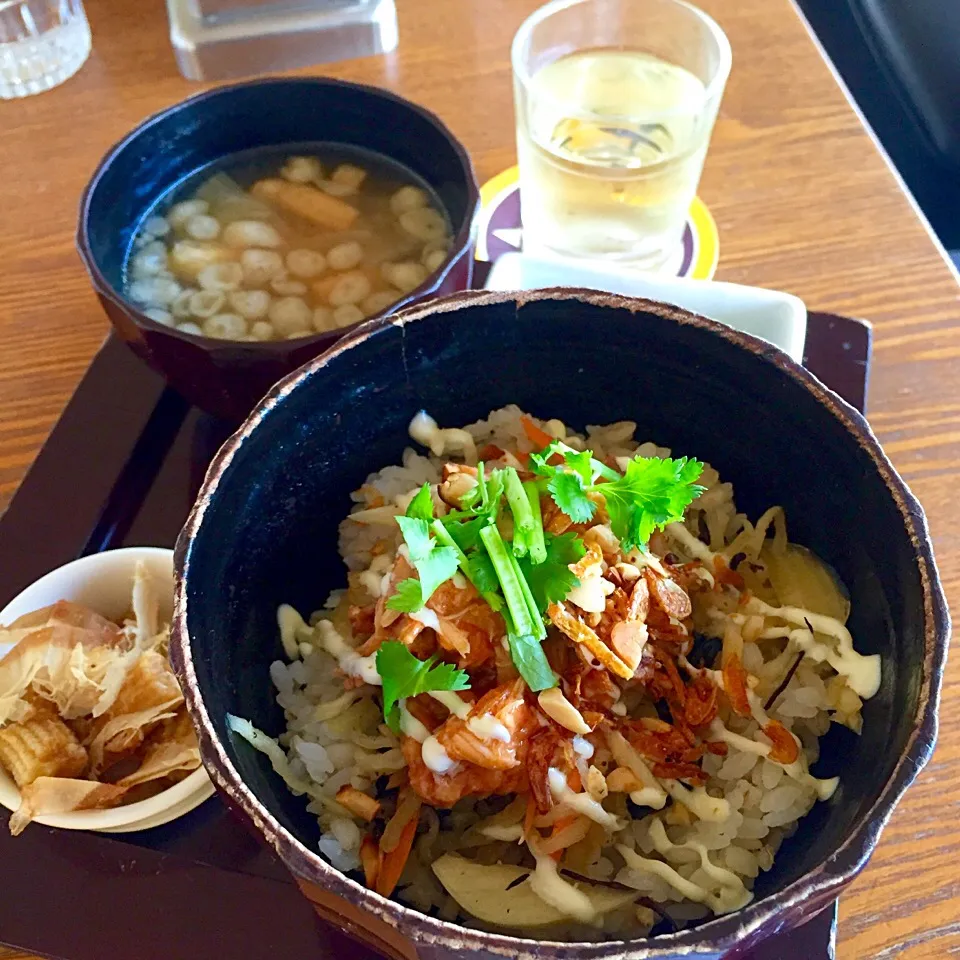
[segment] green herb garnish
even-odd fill
[[[527,601],[521,576],[512,552],[507,547],[495,525],[489,525],[481,530],[481,537],[502,592],[512,621],[518,634],[526,635],[546,636],[541,617],[531,609]]]
[[[521,676],[532,691],[537,692],[557,686],[558,680],[547,659],[540,640],[532,636],[522,636],[508,631],[508,642],[512,660]]]
[[[529,586],[541,615],[545,612],[550,603],[563,601],[572,589],[580,585],[580,580],[569,570],[569,565],[574,564],[584,556],[586,551],[583,542],[573,533],[567,533],[559,536],[545,535],[545,561],[539,564],[532,563],[530,558],[523,558],[519,561],[520,569]]]
[[[654,458],[636,457],[630,460],[622,476],[592,458],[589,451],[572,451],[564,445],[555,443],[531,459],[534,469],[546,482],[547,489],[559,508],[576,523],[588,522],[596,513],[596,505],[587,494],[598,493],[603,496],[613,532],[620,540],[625,551],[646,545],[652,533],[670,523],[682,520],[685,508],[706,489],[696,484],[704,465],[695,459]],[[564,455],[564,464],[552,465],[547,462],[557,452]]]
[[[386,606],[390,609],[411,613],[421,609],[439,586],[454,575],[458,567],[458,554],[455,548],[438,545],[438,541],[430,538],[430,526],[426,520],[407,517],[396,517],[407,546],[411,563],[416,569],[420,579],[408,578],[398,583],[396,593],[387,600]]]
[[[465,671],[456,669],[452,664],[437,663],[435,656],[423,661],[414,656],[404,644],[397,641],[384,641],[376,653],[376,666],[383,683],[383,713],[388,726],[395,732],[400,731],[400,713],[398,701],[424,693],[439,691],[459,691],[471,688],[469,678]]]
[[[405,512],[405,516],[409,518],[432,521],[434,517],[434,507],[430,487],[428,483],[424,483],[413,499],[412,499]]]
[[[633,457],[623,474],[594,458],[591,451],[578,451],[558,440],[528,458],[533,480],[522,481],[516,468],[493,469],[487,477],[483,463],[478,464],[476,485],[460,498],[460,507],[436,519],[429,485],[422,486],[398,522],[419,579],[404,579],[386,603],[389,608],[410,613],[420,609],[439,586],[459,569],[488,604],[504,616],[511,658],[527,685],[536,692],[555,686],[558,681],[543,652],[542,643],[546,636],[545,613],[550,604],[563,601],[580,582],[570,569],[587,551],[580,537],[571,532],[556,537],[544,531],[540,497],[546,493],[574,523],[586,523],[594,518],[601,495],[614,533],[626,551],[645,546],[653,532],[683,518],[685,508],[705,489],[697,484],[704,465],[697,460]],[[396,700],[430,690],[467,689],[467,675],[446,664],[418,660],[401,644],[390,641],[381,646],[376,663],[384,682],[384,712],[394,730],[399,722]],[[505,540],[497,523],[506,509],[513,522],[513,537]]]

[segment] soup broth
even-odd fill
[[[414,172],[379,154],[340,144],[311,143],[243,152],[191,176],[162,197],[139,225],[126,260],[123,293],[154,320],[190,334],[237,341],[289,340],[347,326],[385,311],[425,282],[447,260],[452,244],[452,227],[436,195]]]

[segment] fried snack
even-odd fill
[[[23,718],[23,700],[29,690],[56,704],[59,713],[66,719],[92,713],[108,699],[112,702],[128,666],[132,664],[135,654],[123,648],[124,635],[115,624],[109,631],[95,614],[85,622],[73,605],[56,605],[43,611],[42,622],[31,626],[14,626],[0,629],[0,642],[17,644],[0,661],[0,723]],[[16,621],[20,625],[39,614],[33,614]]]
[[[57,777],[70,778],[78,776],[87,765],[87,753],[69,727],[58,716],[47,713],[38,713],[28,720],[10,724],[0,730],[0,763],[8,770],[19,787],[23,787],[42,777]]]
[[[164,722],[151,741],[146,744],[141,764],[135,772],[124,777],[117,782],[117,786],[130,787],[171,776],[177,773],[192,771],[200,766],[200,753],[196,735],[184,708],[181,708],[174,717]]]
[[[0,661],[0,768],[6,769],[21,790],[21,805],[9,824],[14,836],[39,815],[113,806],[136,800],[140,792],[130,788],[151,782],[156,792],[200,765],[199,746],[183,705],[183,697],[167,659],[169,625],[161,621],[161,596],[142,563],[135,571],[131,601],[131,616],[121,626],[79,604],[65,600],[33,612],[0,629],[0,642],[12,647]]]
[[[183,697],[176,679],[165,657],[152,649],[142,653],[129,673],[111,708],[100,717],[89,743],[91,773],[96,776],[112,763],[136,751],[151,731],[162,721],[173,717],[183,702]]]
[[[41,777],[22,789],[20,805],[11,817],[9,825],[11,834],[17,836],[34,819],[41,816],[83,810],[112,808],[120,804],[128,788],[110,784],[103,784],[92,781],[53,777]]]
[[[119,642],[121,631],[116,624],[86,607],[71,601],[61,600],[52,605],[22,616],[5,628],[9,630],[28,629],[59,624],[80,630],[87,634],[86,646],[112,646]]]

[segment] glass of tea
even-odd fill
[[[569,256],[619,262],[638,268],[655,270],[663,265],[680,243],[689,206],[694,198],[731,61],[730,43],[718,25],[703,12],[681,0],[554,0],[533,13],[519,29],[512,46],[524,244],[527,249],[546,249]]]

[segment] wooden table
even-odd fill
[[[927,508],[948,595],[960,600],[960,528],[952,496],[960,439],[960,290],[957,279],[845,98],[789,0],[700,0],[731,36],[735,61],[700,191],[717,220],[722,241],[718,278],[790,290],[818,309],[869,318],[877,328],[869,417],[888,453]],[[102,153],[142,118],[200,89],[176,73],[161,1],[87,0],[95,51],[81,73],[53,92],[0,106],[4,131],[0,146],[0,246],[3,256],[0,285],[0,506],[9,500],[108,328],[72,246],[78,194]],[[840,958],[934,958],[960,951],[960,699],[960,663],[954,660],[947,673],[940,746],[933,761],[896,812],[869,867],[841,901]],[[399,48],[394,55],[331,65],[323,73],[387,86],[435,110],[467,144],[482,181],[515,162],[509,38],[538,0],[402,0]]]

